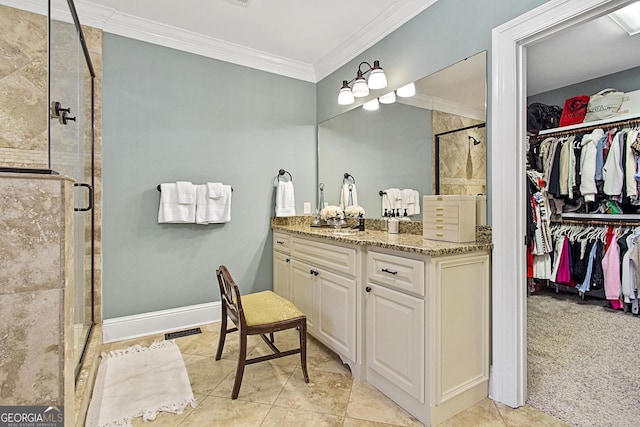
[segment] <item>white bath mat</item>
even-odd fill
[[[172,341],[159,341],[146,348],[138,345],[125,349],[102,354],[102,359],[97,373],[96,382],[85,425],[91,427],[132,426],[132,419],[141,416],[147,421],[154,420],[158,412],[168,412],[181,414],[188,405],[195,407],[195,401],[183,359],[178,346]]]

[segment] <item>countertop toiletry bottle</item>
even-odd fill
[[[382,218],[382,223],[381,227],[382,231],[387,231],[388,229],[388,221],[389,219],[387,210],[386,208],[384,214]]]
[[[359,225],[358,230],[362,232],[365,231],[365,220],[363,215],[361,213],[359,216]]]
[[[393,217],[388,220],[388,233],[391,234],[398,234],[399,230],[399,221],[397,218]]]

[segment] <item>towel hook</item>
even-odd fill
[[[348,173],[345,172],[344,175],[343,183],[349,179],[350,177],[353,182],[354,185],[356,182],[354,177]]]
[[[285,173],[289,175],[290,179],[290,181],[292,181],[292,177],[291,173],[283,169],[280,169],[277,177],[278,181],[280,181],[280,176],[283,176]]]

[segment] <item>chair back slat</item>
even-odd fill
[[[216,270],[216,273],[220,289],[221,299],[222,304],[226,305],[227,314],[238,327],[246,324],[242,307],[241,296],[239,289],[232,278],[226,266],[222,265]]]

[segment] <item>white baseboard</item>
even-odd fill
[[[103,342],[107,343],[156,334],[174,331],[220,321],[221,317],[221,302],[207,303],[165,310],[103,320]]]

